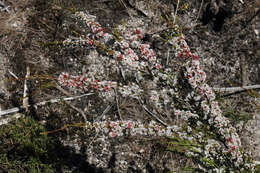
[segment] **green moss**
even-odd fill
[[[50,159],[49,152],[48,152],[52,143],[50,139],[45,135],[39,134],[45,129],[31,118],[27,117],[25,118],[21,118],[14,121],[7,125],[0,126],[0,168],[7,172],[17,172],[19,169],[19,172],[53,172],[53,167],[52,163],[49,163]]]

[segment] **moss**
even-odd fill
[[[52,144],[51,140],[45,135],[39,134],[44,131],[44,128],[36,122],[30,117],[25,118],[21,118],[11,122],[9,125],[0,126],[0,168],[7,172],[17,172],[19,169],[19,172],[53,172],[53,165],[50,161],[49,149]]]

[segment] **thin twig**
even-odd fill
[[[112,106],[110,105],[107,106],[107,107],[100,116],[95,119],[94,122],[96,122],[102,119],[103,116],[110,110]]]
[[[120,112],[119,105],[117,92],[115,88],[114,89],[115,95],[117,107],[119,116],[120,119],[123,120]]]
[[[164,122],[158,117],[150,111],[148,109],[143,103],[141,99],[138,99],[139,102],[147,113],[152,116],[159,122],[162,124],[167,127],[168,125]]]
[[[65,101],[66,104],[78,112],[83,116],[85,123],[87,122],[87,118],[83,110],[79,108],[75,107],[77,106],[72,105],[67,101]],[[68,92],[57,84],[56,83],[55,88],[56,88],[66,95],[69,96],[74,96],[72,94]]]
[[[28,107],[33,106],[36,110],[38,106],[43,106],[47,104],[48,103],[56,103],[62,101],[68,101],[77,99],[83,97],[95,94],[93,93],[86,93],[88,94],[84,94],[79,96],[69,97],[67,98],[53,99],[46,101],[40,102],[33,105],[28,105],[30,106]],[[2,111],[0,111],[0,117],[6,115],[18,112],[23,110],[26,109],[22,106],[23,107],[17,107]]]
[[[148,110],[146,106],[142,105],[142,106],[149,115],[153,116],[156,120],[162,124],[167,127],[168,125],[164,122],[158,117],[150,111]]]
[[[72,97],[73,95],[61,87],[57,84],[55,86],[56,90],[57,89],[63,93],[64,94],[68,96]]]
[[[200,8],[197,16],[194,23],[196,23],[200,15],[202,8],[204,4],[204,0],[202,0]]]
[[[83,110],[79,108],[78,108],[71,104],[67,101],[65,101],[66,104],[78,112],[83,116],[85,123],[87,122],[87,118]]]
[[[19,80],[20,79],[16,76],[18,75],[16,75],[12,72],[9,70],[8,71],[15,79]]]
[[[179,0],[178,0],[177,5],[174,16],[174,22],[173,22],[175,25],[177,13],[179,6]]]

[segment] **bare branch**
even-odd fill
[[[88,94],[84,94],[79,96],[69,97],[67,98],[53,99],[46,101],[40,102],[33,105],[28,105],[29,107],[34,106],[32,107],[37,108],[39,106],[43,106],[47,104],[48,103],[56,103],[62,101],[69,101],[83,97],[95,94],[93,93],[86,93]],[[14,113],[21,111],[22,111],[26,108],[22,106],[23,107],[17,107],[10,109],[2,111],[0,111],[0,117],[6,115]]]
[[[260,89],[260,85],[252,85],[250,86],[236,87],[222,88],[213,88],[214,91],[221,92],[235,92],[244,91],[252,89]]]

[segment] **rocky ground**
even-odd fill
[[[146,0],[108,0],[62,1],[30,0],[26,1],[6,1],[5,5],[10,7],[9,12],[5,10],[0,11],[0,111],[8,109],[22,105],[23,91],[23,84],[26,73],[26,67],[30,67],[31,74],[34,78],[31,87],[32,104],[45,100],[66,96],[80,94],[78,90],[70,89],[66,92],[58,87],[55,79],[64,71],[76,74],[88,69],[91,64],[99,64],[90,60],[94,56],[98,56],[97,51],[79,49],[75,51],[61,48],[58,43],[66,39],[68,35],[76,36],[78,32],[82,32],[75,23],[74,19],[70,17],[68,11],[73,9],[86,10],[92,15],[97,16],[97,20],[107,31],[111,31],[114,26],[121,23],[134,27],[141,27],[150,35],[163,30],[161,15],[174,16],[178,7],[176,22],[180,27],[192,51],[197,52],[207,74],[207,80],[209,85],[216,88],[234,87],[260,84],[260,44],[259,40],[260,34],[260,15],[253,17],[259,9],[259,2],[255,0],[244,1],[244,3],[238,0],[232,2],[233,17],[227,18],[220,32],[215,32],[212,28],[212,22],[202,27],[201,18],[206,2],[197,0],[183,1]],[[155,139],[142,139],[136,138],[102,141],[103,138],[96,138],[95,134],[89,134],[81,129],[68,129],[60,133],[55,134],[62,142],[66,146],[70,147],[72,153],[85,155],[79,158],[79,163],[73,163],[69,170],[81,172],[86,168],[82,165],[88,165],[88,169],[98,172],[166,172],[170,170],[180,172],[180,167],[193,164],[190,159],[168,152],[163,152]],[[252,91],[231,94],[227,93],[219,93],[222,97],[221,105],[227,113],[229,109],[243,117],[251,117],[248,123],[244,120],[234,122],[238,129],[242,123],[243,128],[240,132],[244,145],[253,150],[256,159],[260,160],[260,131],[260,97],[259,89]],[[36,110],[35,118],[49,130],[57,129],[67,124],[84,121],[80,113],[67,104],[60,105],[47,105]],[[110,106],[108,114],[112,119],[117,118],[114,113],[117,109],[113,103],[105,103],[98,98],[88,97],[71,102],[76,107],[84,112],[89,120],[93,120],[102,114],[106,108]],[[139,117],[145,113],[141,108],[137,107],[133,100],[121,100],[120,106],[123,119],[142,119],[146,120],[149,118]],[[164,44],[154,37],[147,40],[161,57],[170,56],[172,52]]]

